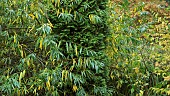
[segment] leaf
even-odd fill
[[[60,12],[59,8],[56,13],[57,13],[57,16],[59,16]]]
[[[170,96],[170,90],[169,90],[166,92],[168,96],[169,94]]]
[[[136,70],[135,71],[135,73],[139,73],[139,68],[137,67],[132,69]]]
[[[68,76],[68,71],[65,71],[65,78],[64,76],[65,80],[66,80]]]
[[[22,59],[24,57],[23,52],[23,50],[20,50],[21,55]]]
[[[20,72],[19,81],[21,84],[21,80],[23,76],[23,74],[24,73]]]
[[[39,18],[40,20],[39,15],[36,11],[35,16],[38,20]]]
[[[170,81],[170,76],[166,76],[168,77],[164,77],[164,81]]]
[[[78,89],[76,85],[73,85],[73,89],[72,87],[74,93],[75,92],[78,90]]]
[[[65,70],[63,70],[62,73],[62,82],[64,80]]]
[[[139,96],[143,96],[144,91],[140,90]]]
[[[41,38],[39,44],[39,48],[42,50],[43,38]]]
[[[14,35],[13,39],[14,37],[14,42],[15,44],[17,40],[16,39],[16,35]]]
[[[131,88],[131,93],[134,93],[134,88]]]
[[[27,59],[26,62],[28,67],[30,67],[30,59]]]
[[[68,53],[69,51],[69,47],[67,41],[66,43],[66,49]]]
[[[75,46],[74,50],[75,48],[75,52],[76,56],[78,56],[77,47],[75,44],[74,48]]]
[[[79,53],[80,55],[82,52],[82,48],[81,46]]]
[[[53,3],[56,1],[52,0],[52,4]]]
[[[29,15],[34,21],[35,17],[33,14],[29,14]]]
[[[26,70],[24,70],[22,76],[23,77],[25,77]]]
[[[47,89],[50,90],[50,81],[49,79],[46,83]]]

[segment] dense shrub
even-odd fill
[[[0,0],[0,80],[0,95],[21,96],[47,95],[60,96],[159,96],[166,96],[170,95],[170,76],[169,51],[170,33],[169,18],[170,14],[168,6],[162,6],[167,4],[165,1],[161,2],[158,0],[133,0],[57,0]]]
[[[169,79],[170,71],[170,66],[167,57],[169,58],[169,40],[170,42],[169,35],[169,22],[167,18],[169,17],[169,10],[159,5],[165,5],[165,2],[163,2],[152,0],[141,0],[126,0],[117,0],[113,1],[110,7],[113,10],[110,10],[110,29],[112,33],[112,37],[109,40],[110,44],[107,49],[106,52],[110,58],[112,63],[110,69],[110,76],[113,80],[110,80],[110,85],[114,86],[114,95],[137,96],[166,96],[170,95],[170,82],[169,84],[170,78]]]
[[[0,59],[1,57],[0,66],[1,70],[0,85],[0,90],[1,94],[8,95],[35,95],[74,96],[97,95],[101,96],[102,95],[106,96],[111,95],[111,91],[109,89],[107,85],[107,79],[108,79],[106,57],[103,52],[106,45],[105,40],[109,34],[108,27],[106,23],[107,19],[107,0],[40,0],[42,1],[34,0],[31,1],[27,0],[14,0],[9,2],[5,0],[0,1],[1,8],[0,13],[4,13],[1,15],[0,24],[5,26],[0,34],[0,42],[1,46]]]

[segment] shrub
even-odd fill
[[[0,40],[1,47],[0,58],[2,58],[0,62],[1,73],[0,82],[0,90],[1,94],[6,95],[38,95],[71,96],[78,95],[76,96],[93,95],[102,95],[106,96],[111,95],[111,91],[109,89],[107,85],[107,79],[108,79],[106,57],[103,52],[106,45],[105,40],[109,34],[108,27],[106,23],[107,19],[107,0],[40,0],[42,1],[34,0],[31,1],[27,0],[14,0],[10,2],[3,0],[0,5],[4,6],[0,12],[4,14],[0,20],[0,24],[6,26],[0,34]]]

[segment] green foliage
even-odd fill
[[[7,95],[15,95],[19,96],[30,95],[65,96],[83,96],[87,95],[108,96],[112,94],[112,92],[107,85],[107,79],[109,79],[107,72],[107,68],[108,64],[106,62],[107,58],[104,54],[103,49],[106,47],[105,40],[109,34],[107,26],[107,7],[106,9],[107,0],[38,0],[15,0],[11,1],[5,0],[1,0],[0,3],[0,10],[1,15],[0,18],[0,25],[2,25],[2,32],[0,32],[0,42],[1,46],[0,59],[0,94]]]
[[[108,39],[110,44],[107,49],[106,52],[110,58],[112,63],[110,67],[111,68],[110,72],[110,76],[112,79],[110,85],[114,86],[115,92],[114,90],[114,95],[131,96],[168,96],[170,91],[169,82],[170,69],[167,57],[169,57],[168,52],[169,54],[169,43],[169,39],[165,39],[169,33],[169,29],[168,25],[167,20],[160,17],[169,12],[162,11],[166,9],[157,9],[156,4],[154,5],[150,2],[146,3],[140,2],[136,5],[136,3],[130,3],[135,6],[131,7],[126,7],[131,5],[124,6],[125,0],[117,5],[113,3],[110,4],[111,9],[110,12],[110,29],[112,33],[113,31],[112,37]],[[149,8],[154,7],[156,8]],[[161,38],[160,36],[161,33]]]
[[[169,15],[169,9],[161,6],[166,2],[155,1],[153,2],[144,2],[129,0],[50,0],[0,0],[0,59],[0,95],[21,96],[47,95],[48,96],[119,96],[166,96],[170,95],[170,68],[169,64],[170,52],[169,47],[170,37]]]
[[[93,50],[98,51],[104,48],[105,48],[105,39],[109,32],[108,33],[106,22],[107,21],[106,2],[107,0],[83,0],[72,0],[74,1],[63,0],[62,3],[57,1],[55,1],[54,0],[53,5],[50,6],[50,11],[48,12],[48,16],[55,29],[55,34],[59,35],[57,36],[59,41],[62,40],[62,42],[70,42],[75,43]]]

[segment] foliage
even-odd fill
[[[36,95],[59,96],[159,96],[166,96],[170,95],[170,66],[169,62],[170,54],[170,50],[169,46],[170,42],[170,28],[169,23],[170,14],[169,7],[165,1],[153,0],[73,0],[0,0],[0,58],[0,95],[32,96]]]
[[[169,23],[168,18],[169,14],[169,10],[167,10],[159,4],[165,4],[159,1],[154,3],[150,2],[144,2],[129,0],[117,0],[110,3],[110,30],[112,30],[112,38],[107,39],[110,43],[106,51],[111,60],[112,65],[109,67],[111,68],[110,72],[110,76],[112,79],[110,84],[116,89],[114,92],[115,95],[130,96],[158,96],[156,95],[163,96],[170,95],[170,88],[169,81],[170,69],[168,61],[169,55],[169,32]]]
[[[111,95],[111,91],[107,85],[107,80],[109,77],[107,73],[107,69],[108,63],[106,63],[107,58],[102,51],[106,47],[105,39],[109,34],[106,23],[107,19],[107,7],[106,9],[107,0],[38,0],[14,0],[10,1],[6,0],[1,0],[0,3],[1,7],[0,13],[3,14],[0,18],[0,25],[2,25],[2,31],[0,34],[0,42],[1,46],[0,59],[0,71],[1,69],[0,78],[0,93],[4,95],[15,95],[19,96],[26,95],[37,95],[70,96],[101,95],[107,96]]]

